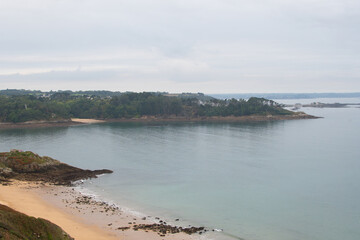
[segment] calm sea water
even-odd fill
[[[208,236],[215,239],[276,240],[336,240],[341,239],[356,240],[360,238],[360,108],[353,107],[337,109],[301,109],[307,113],[325,117],[321,119],[282,121],[262,123],[214,124],[189,123],[177,124],[131,124],[117,123],[58,128],[10,130],[0,130],[0,151],[7,151],[13,148],[33,151],[79,167],[92,169],[107,168],[115,170],[114,174],[104,176],[85,185],[90,190],[129,208],[154,216],[160,216],[170,221],[178,217],[185,223],[223,229],[224,233]],[[331,100],[326,102],[349,102],[349,99]],[[292,100],[287,102],[303,102],[300,100]],[[360,102],[360,99],[353,99],[352,102]],[[308,99],[304,101],[320,101]]]

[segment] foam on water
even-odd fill
[[[147,217],[146,214],[139,212],[121,205],[120,205],[114,201],[102,195],[102,194],[90,189],[89,187],[86,187],[82,184],[91,184],[94,182],[87,180],[80,180],[73,183],[77,185],[74,188],[74,190],[81,194],[81,195],[90,197],[95,201],[99,202],[103,202],[110,206],[113,206],[118,208],[123,212],[127,213],[132,216],[141,218],[143,217]],[[155,218],[154,221],[155,223]]]

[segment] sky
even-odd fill
[[[360,92],[360,0],[151,0],[0,0],[0,89],[65,90],[159,91],[174,92],[233,93],[309,92]]]

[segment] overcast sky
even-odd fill
[[[0,0],[0,89],[13,88],[49,90],[90,90],[98,89],[122,91],[155,91],[221,93],[267,92],[351,92],[360,91],[360,0],[151,0]]]

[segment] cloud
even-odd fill
[[[114,90],[125,87],[129,90],[156,89],[180,91],[221,92],[246,92],[307,91],[306,86],[312,86],[312,91],[338,90],[341,81],[344,90],[360,91],[358,80],[360,61],[360,33],[358,29],[360,22],[360,2],[352,0],[301,0],[297,1],[279,0],[196,0],[151,1],[139,0],[76,0],[49,1],[45,0],[1,0],[0,5],[0,87],[5,88],[10,87],[33,88],[34,86],[55,89],[62,87],[81,89],[88,80],[87,88],[103,87],[98,81],[106,84],[105,88]]]

